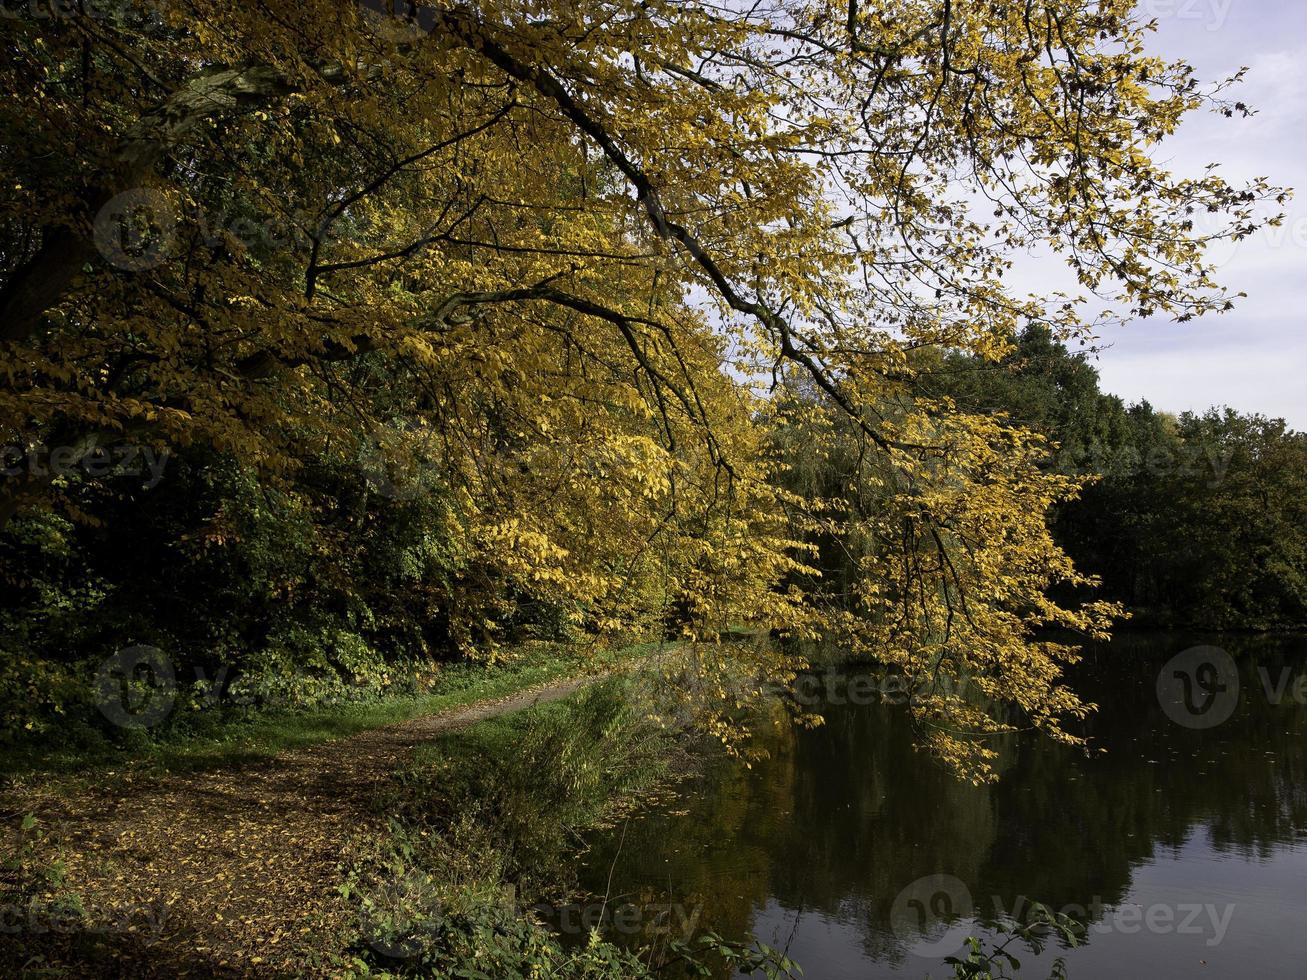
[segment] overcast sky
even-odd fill
[[[1285,207],[1286,223],[1221,251],[1224,285],[1249,294],[1231,312],[1181,325],[1158,318],[1102,331],[1105,347],[1097,361],[1105,389],[1132,401],[1147,398],[1157,408],[1180,412],[1224,403],[1240,410],[1284,418],[1296,429],[1307,430],[1307,215],[1307,5],[1301,0],[1141,0],[1140,8],[1160,21],[1153,50],[1166,57],[1181,57],[1193,64],[1205,80],[1223,77],[1246,65],[1251,71],[1234,96],[1260,111],[1249,119],[1227,119],[1211,115],[1194,116],[1162,154],[1177,172],[1197,175],[1207,162],[1217,162],[1229,182],[1265,175],[1273,184],[1297,188],[1296,198]]]

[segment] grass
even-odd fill
[[[656,727],[630,699],[632,684],[624,679],[608,679],[562,701],[487,720],[441,736],[421,747],[375,803],[391,827],[389,839],[378,841],[354,867],[343,892],[360,910],[360,935],[353,947],[356,972],[432,976],[528,976],[625,978],[648,975],[637,956],[609,944],[593,942],[583,950],[568,952],[523,907],[562,895],[570,888],[569,869],[583,835],[662,785],[679,750],[674,734]]]
[[[685,964],[685,977],[744,972],[774,978],[793,977],[798,968],[783,955],[751,940],[731,942],[709,933],[678,940],[653,931],[639,944],[616,943],[601,931],[564,941],[545,924],[551,910],[576,899],[575,860],[586,838],[657,798],[691,770],[695,754],[688,732],[666,728],[649,718],[656,703],[640,678],[629,675],[606,679],[564,700],[497,717],[443,735],[420,747],[373,804],[389,823],[389,834],[357,853],[340,893],[357,909],[358,932],[338,964],[346,976],[410,976],[438,980],[471,977],[550,977],[556,980],[655,980],[668,967]]]
[[[674,733],[651,722],[646,708],[634,700],[636,685],[625,679],[608,679],[565,700],[488,720],[445,735],[417,749],[411,764],[399,778],[400,798],[388,807],[388,814],[436,829],[446,828],[474,811],[508,860],[508,871],[519,884],[579,844],[579,832],[603,821],[604,817],[657,789],[668,774],[670,760],[683,753]]]
[[[600,672],[639,658],[660,647],[659,643],[644,643],[598,653],[567,645],[540,645],[511,652],[495,665],[464,663],[443,666],[433,687],[423,693],[367,694],[353,700],[312,708],[250,712],[233,717],[216,712],[184,718],[184,724],[156,737],[130,732],[138,737],[124,745],[100,738],[51,745],[27,744],[0,748],[0,776],[11,778],[44,775],[60,776],[99,775],[125,767],[137,771],[190,771],[246,763],[274,756],[284,751],[344,738],[361,732],[475,704],[509,697],[531,688],[592,672]]]

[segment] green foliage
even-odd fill
[[[668,731],[650,723],[626,684],[610,680],[566,700],[486,722],[447,736],[421,753],[377,807],[387,815],[389,834],[349,871],[340,894],[358,910],[358,936],[345,966],[354,974],[448,978],[559,977],[574,980],[639,980],[656,976],[661,968],[676,962],[694,975],[711,976],[710,963],[775,978],[797,975],[797,966],[769,947],[703,935],[638,949],[611,942],[593,929],[581,944],[563,944],[539,917],[540,907],[569,894],[569,866],[584,832],[609,822],[637,799],[661,786],[680,751]]]
[[[991,941],[988,946],[976,937],[967,937],[968,953],[963,957],[949,956],[944,961],[953,967],[955,980],[1015,980],[1021,968],[1021,962],[1009,947],[1018,941],[1038,956],[1050,941],[1056,938],[1064,947],[1073,948],[1079,945],[1085,928],[1064,914],[1052,911],[1040,903],[1032,903],[1021,920],[1007,918],[995,923],[995,930],[1007,939]],[[1067,980],[1064,960],[1058,956],[1052,967],[1048,980]]]
[[[252,710],[321,708],[414,691],[422,678],[462,656],[451,623],[485,611],[466,586],[445,499],[433,487],[400,500],[374,493],[358,461],[321,459],[290,484],[262,478],[223,455],[193,449],[170,458],[166,477],[141,505],[127,478],[105,482],[69,477],[62,489],[77,513],[97,515],[90,521],[39,511],[14,519],[0,535],[0,571],[7,585],[0,612],[0,739],[11,743],[38,738],[86,746],[100,739],[141,739],[115,729],[96,709],[93,686],[99,664],[126,646],[156,646],[172,664],[179,690],[176,709],[150,733],[194,734],[247,717]],[[524,618],[518,603],[501,616],[500,642],[571,635],[546,603]]]
[[[42,859],[38,845],[47,832],[34,815],[29,813],[23,816],[11,845],[0,853],[0,906],[9,917],[36,907],[42,916],[58,917],[61,922],[73,922],[85,914],[81,897],[67,887],[64,860],[60,857]]]
[[[414,766],[400,774],[397,795],[384,801],[385,811],[409,826],[423,828],[439,839],[461,839],[463,849],[493,848],[503,875],[525,892],[539,891],[560,878],[580,842],[580,830],[595,825],[616,802],[656,789],[676,751],[667,731],[649,721],[644,712],[629,703],[624,683],[608,680],[563,701],[520,714],[491,720],[443,738],[418,752]]]
[[[455,708],[482,700],[504,697],[533,686],[573,676],[593,667],[598,659],[579,655],[576,651],[536,644],[508,653],[494,665],[459,663],[442,666],[437,673],[395,682],[383,693],[365,688],[343,687],[339,699],[309,707],[241,705],[223,701],[216,708],[203,696],[200,709],[183,713],[156,731],[115,731],[111,742],[101,729],[67,718],[53,736],[42,740],[29,737],[8,747],[0,757],[0,771],[17,774],[38,771],[84,772],[118,766],[128,759],[175,771],[267,758],[287,749],[346,737],[365,730]],[[641,647],[615,652],[613,658],[642,655]],[[81,697],[85,690],[75,686],[70,688]]]
[[[1095,369],[1041,329],[1025,330],[1012,353],[995,363],[957,354],[921,364],[919,385],[934,394],[946,394],[969,411],[1000,413],[1047,436],[1058,446],[1047,465],[1061,473],[1096,477],[1077,499],[1060,504],[1053,517],[1054,534],[1082,570],[1102,577],[1104,594],[1127,604],[1142,619],[1165,625],[1244,629],[1295,627],[1307,622],[1307,435],[1289,430],[1283,421],[1222,409],[1171,416],[1144,402],[1127,407],[1119,398],[1100,392]]]
[[[402,868],[406,879],[402,886],[364,891],[358,896],[363,940],[354,959],[362,974],[491,980],[508,977],[562,977],[571,980],[617,980],[648,975],[638,956],[601,940],[595,933],[582,951],[565,951],[554,936],[531,917],[518,911],[507,894],[487,895],[485,887],[454,889],[410,868]],[[347,888],[345,898],[353,897]]]
[[[726,965],[734,972],[750,976],[758,974],[770,980],[786,980],[802,976],[803,972],[800,965],[778,950],[759,941],[748,943],[731,942],[711,932],[706,932],[691,942],[672,942],[673,961],[679,960],[691,976],[710,977],[714,975],[712,967],[717,961]]]
[[[359,899],[365,944],[343,962],[349,976],[417,976],[439,980],[492,980],[547,977],[565,980],[652,980],[673,963],[691,976],[712,977],[723,965],[735,972],[778,980],[802,976],[799,964],[763,943],[732,942],[708,932],[689,942],[674,941],[656,958],[649,949],[630,949],[607,940],[593,929],[582,945],[565,948],[547,928],[500,895],[489,902],[483,890],[462,891],[444,902],[434,899],[434,887],[427,889],[409,883],[401,892],[344,894]]]

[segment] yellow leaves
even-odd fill
[[[1035,630],[1054,627],[1100,637],[1119,610],[1106,602],[1065,609],[1047,597],[1052,585],[1085,582],[1048,536],[1047,508],[1075,491],[1076,481],[1040,470],[1048,445],[1040,436],[1013,428],[1003,419],[960,415],[947,404],[894,396],[886,389],[876,403],[883,431],[913,446],[868,461],[857,434],[828,409],[825,418],[799,407],[794,415],[818,440],[824,428],[843,433],[822,464],[828,473],[850,465],[849,485],[809,510],[820,533],[838,539],[851,561],[847,609],[822,617],[822,630],[854,651],[898,667],[915,692],[910,706],[931,752],[970,780],[991,779],[992,736],[1011,727],[1002,705],[1016,706],[1024,721],[1063,741],[1077,742],[1062,726],[1066,719],[1082,717],[1087,708],[1059,683],[1060,666],[1073,660],[1073,650],[1029,639]]]
[[[1048,539],[1042,515],[1076,485],[1039,472],[1040,440],[906,390],[921,348],[951,348],[997,360],[1021,323],[1042,321],[1069,335],[1086,329],[1079,296],[1016,296],[1004,281],[1013,256],[1045,244],[1070,261],[1084,289],[1116,289],[1136,307],[1192,314],[1219,306],[1186,213],[1236,214],[1246,235],[1271,187],[1258,181],[1243,196],[1214,175],[1180,181],[1151,159],[1152,147],[1200,103],[1186,69],[1148,56],[1126,0],[1052,13],[1018,6],[955,2],[945,38],[934,1],[862,6],[857,31],[876,59],[848,49],[847,8],[821,3],[765,11],[621,0],[602,13],[554,1],[480,7],[474,31],[444,22],[429,43],[409,44],[323,0],[277,8],[206,1],[160,6],[170,33],[113,33],[115,46],[94,47],[107,79],[149,63],[184,88],[204,66],[250,64],[276,80],[155,148],[179,218],[166,262],[135,276],[91,256],[41,321],[58,328],[15,346],[3,365],[5,419],[147,431],[179,445],[202,443],[276,474],[359,443],[396,417],[426,432],[381,450],[420,486],[427,477],[447,494],[449,546],[468,558],[456,590],[469,622],[489,622],[514,602],[551,602],[600,629],[651,627],[677,603],[686,634],[709,636],[741,621],[780,626],[798,635],[847,630],[865,648],[930,671],[948,655],[996,681],[994,696],[1066,708],[1040,655],[1025,652],[1024,633],[1040,622],[1098,632],[1113,609],[1064,610],[1043,597],[1051,581],[1083,582]],[[122,153],[124,134],[143,119],[187,117],[154,83],[87,92],[60,79],[80,76],[84,40],[52,30],[15,50],[41,91],[16,93],[14,146],[31,142],[43,162],[39,183],[16,156],[0,177],[24,199],[0,207],[26,240],[87,223],[85,177]],[[776,386],[796,363],[845,401],[842,427],[776,416]],[[861,619],[816,602],[831,576],[812,565],[818,535],[847,544],[862,575],[847,585]],[[956,739],[939,743],[949,759],[985,759]],[[843,486],[820,484],[833,464],[845,465]]]
[[[564,572],[557,564],[568,556],[568,551],[554,542],[545,533],[523,526],[517,518],[509,518],[481,527],[477,532],[483,546],[506,568],[522,572],[529,580],[543,582],[564,580]]]

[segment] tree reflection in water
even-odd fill
[[[1002,779],[986,788],[962,784],[915,749],[902,708],[880,704],[825,704],[826,725],[811,731],[793,728],[780,708],[758,736],[771,755],[750,769],[722,759],[686,787],[678,805],[631,822],[619,853],[617,833],[593,841],[582,872],[585,885],[602,895],[612,873],[612,902],[680,902],[699,909],[698,926],[735,939],[754,932],[765,942],[790,949],[810,977],[942,976],[940,960],[918,956],[892,908],[906,887],[927,876],[960,881],[981,922],[1035,900],[1089,920],[1088,945],[1067,955],[1072,980],[1117,968],[1131,974],[1147,960],[1151,976],[1189,976],[1200,960],[1276,977],[1277,967],[1307,953],[1302,926],[1307,909],[1307,713],[1293,681],[1307,672],[1307,637],[1211,637],[1235,659],[1240,677],[1238,702],[1229,720],[1208,730],[1178,724],[1160,707],[1158,673],[1172,656],[1201,639],[1153,634],[1122,636],[1108,646],[1090,649],[1073,679],[1078,691],[1101,707],[1085,726],[1098,753],[1086,754],[1024,735],[1003,738],[998,766]],[[1189,907],[1219,902],[1234,913],[1218,943],[1204,912],[1191,935],[1180,929]],[[849,669],[812,689],[840,693]],[[1157,911],[1151,925],[1132,925],[1126,912],[1142,916]],[[983,927],[968,919],[963,934]]]

